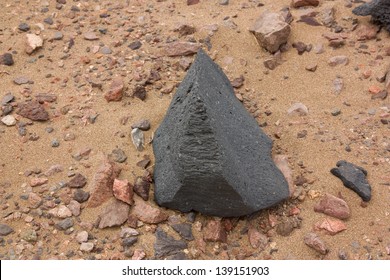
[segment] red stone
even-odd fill
[[[248,238],[251,245],[254,249],[259,249],[259,251],[260,251],[264,250],[268,242],[268,240],[267,236],[266,236],[253,227],[250,227],[248,231]]]
[[[151,224],[155,224],[159,223],[168,219],[168,215],[161,210],[160,208],[154,207],[150,205],[142,200],[136,197],[134,197],[135,203],[131,212],[131,214],[135,216],[140,220],[143,222]]]
[[[117,199],[122,201],[130,205],[132,205],[134,203],[133,198],[133,189],[132,187],[127,180],[123,180],[115,179],[113,185],[113,191],[114,195]]]
[[[327,247],[323,241],[314,233],[309,233],[304,236],[304,240],[305,244],[312,248],[318,252],[324,255],[327,254],[328,250]]]
[[[209,241],[218,242],[222,242],[226,243],[227,241],[227,234],[221,221],[219,220],[212,220],[207,223],[207,224],[204,230],[204,240]]]
[[[35,101],[29,101],[18,104],[18,108],[19,108],[17,112],[19,115],[34,121],[45,121],[49,119],[49,115],[48,113],[43,106],[39,102],[34,100]]]
[[[105,94],[105,98],[108,102],[115,101],[119,101],[122,99],[123,93],[124,83],[122,79],[120,78],[116,78],[111,83],[109,91]]]
[[[320,230],[322,229],[326,230],[329,234],[334,235],[338,233],[347,229],[345,224],[342,221],[333,219],[325,218],[325,219],[315,224],[315,228]]]
[[[347,219],[350,217],[351,213],[350,214],[350,209],[346,202],[340,198],[334,196],[330,194],[325,194],[325,196],[321,199],[319,203],[314,206],[314,211],[316,212],[320,212],[333,217],[340,219]]]
[[[297,8],[307,6],[318,6],[319,4],[319,0],[292,0],[291,5],[292,7]]]

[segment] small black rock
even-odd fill
[[[13,232],[15,231],[9,226],[5,224],[0,224],[0,236],[5,236]]]
[[[182,223],[178,224],[174,224],[170,226],[175,230],[175,231],[179,233],[181,237],[182,237],[186,240],[190,241],[194,239],[192,232],[192,225],[188,223]]]
[[[55,227],[60,230],[63,230],[64,231],[70,228],[74,225],[74,222],[72,218],[67,218],[63,220],[62,220],[55,224]]]
[[[156,241],[154,245],[155,254],[155,258],[160,259],[168,258],[173,259],[179,254],[179,256],[184,257],[186,256],[179,253],[184,253],[181,251],[187,248],[187,244],[185,241],[181,240],[176,240],[172,237],[168,235],[165,231],[158,227],[156,231]]]
[[[366,178],[367,174],[367,171],[361,167],[358,166],[343,160],[336,163],[337,168],[331,169],[331,173],[335,176],[342,180],[343,184],[348,188],[352,190],[358,194],[364,201],[368,202],[371,198],[371,187]]]
[[[127,46],[131,49],[134,50],[139,49],[142,45],[143,44],[139,41],[135,41],[131,43]]]
[[[26,32],[30,30],[30,26],[26,23],[21,23],[20,25],[19,23],[18,29],[21,31]]]
[[[2,55],[0,55],[0,65],[12,66],[14,63],[13,57],[11,53],[5,53]]]
[[[77,202],[82,203],[88,200],[90,196],[89,192],[87,192],[81,189],[77,189],[74,193],[73,197]]]

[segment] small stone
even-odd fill
[[[109,227],[118,226],[119,226],[126,222],[127,219],[129,214],[130,206],[127,204],[117,200],[115,200],[109,203],[103,211],[103,212],[100,216],[101,218],[98,226],[100,229]]]
[[[100,39],[99,38],[94,32],[88,32],[84,33],[84,39],[91,41],[96,40]]]
[[[338,108],[336,108],[331,111],[332,116],[337,116],[341,114],[341,110]]]
[[[14,230],[9,226],[5,224],[0,224],[0,236],[6,236],[14,232]]]
[[[285,21],[282,15],[278,13],[273,13],[268,11],[264,11],[256,21],[252,28],[249,30],[256,38],[260,46],[261,46],[270,52],[273,53],[277,52],[283,44],[287,43],[288,38],[291,31],[291,27]]]
[[[157,224],[168,219],[168,215],[161,210],[160,208],[154,207],[143,201],[144,200],[134,198],[135,202],[135,204],[132,209],[131,213],[137,217],[137,218],[143,222],[151,224]]]
[[[61,40],[63,37],[63,33],[59,31],[56,31],[53,36],[52,38],[55,40]]]
[[[130,247],[135,244],[138,240],[138,237],[127,237],[129,238],[124,238],[122,241],[122,246],[126,248]]]
[[[141,197],[144,201],[147,201],[149,198],[150,182],[146,179],[142,177],[138,176],[135,181],[133,189],[135,193]]]
[[[49,25],[53,25],[54,23],[53,19],[50,17],[46,18],[45,17],[44,22],[47,23]]]
[[[38,238],[37,233],[36,231],[32,229],[29,229],[21,233],[21,238],[26,241],[30,243],[34,243],[36,242]]]
[[[300,116],[304,116],[308,114],[308,109],[303,103],[297,102],[299,103],[294,103],[287,111],[287,112],[289,115],[296,114]]]
[[[165,56],[166,55],[170,57],[181,56],[185,56],[195,54],[200,49],[201,45],[197,43],[188,42],[180,41],[177,41],[169,43],[164,47]]]
[[[14,83],[18,85],[22,85],[25,84],[30,83],[30,82],[29,78],[28,78],[24,76],[20,76],[16,78],[13,81]]]
[[[72,227],[73,227],[74,223],[73,219],[71,218],[67,218],[63,220],[60,220],[62,221],[56,223],[55,226],[57,229],[65,231],[66,230]]]
[[[15,97],[11,93],[7,93],[6,96],[5,94],[1,100],[1,105],[5,105],[13,101]]]
[[[370,25],[362,24],[356,29],[357,38],[359,41],[375,39],[379,30],[379,27],[374,25]]]
[[[220,220],[210,220],[204,229],[204,239],[205,241],[222,242],[226,243],[227,241],[227,234]]]
[[[319,0],[292,0],[291,2],[291,6],[295,8],[298,8],[308,6],[318,6],[319,4]]]
[[[196,32],[196,28],[193,26],[186,24],[179,24],[178,26],[174,28],[174,31],[179,33],[179,35],[180,37],[190,35]]]
[[[59,147],[60,143],[58,139],[53,139],[51,142],[51,147]]]
[[[334,196],[330,194],[325,194],[318,204],[317,203],[314,207],[314,211],[316,212],[320,212],[333,217],[344,220],[349,218],[351,214],[350,209],[346,202],[340,198]]]
[[[131,132],[131,138],[134,145],[138,151],[143,151],[144,147],[144,135],[142,131],[138,128],[133,128]]]
[[[192,225],[188,223],[180,223],[178,224],[174,224],[170,226],[175,230],[175,231],[179,233],[181,237],[182,237],[186,240],[190,241],[194,240],[194,238],[192,232]]]
[[[127,159],[127,157],[125,153],[122,149],[118,148],[117,148],[113,150],[111,154],[108,155],[109,159],[114,161],[115,162],[122,163],[126,161]]]
[[[342,221],[333,219],[325,218],[325,219],[315,224],[315,227],[318,229],[322,229],[326,230],[329,234],[334,235],[338,233],[347,229],[345,224]]]
[[[128,47],[133,50],[135,50],[139,49],[142,45],[142,44],[141,42],[137,40],[138,41],[135,41],[129,44]]]
[[[318,15],[318,17],[323,25],[330,27],[334,23],[335,19],[335,10],[333,6],[329,6],[331,7],[326,7],[322,10],[320,12]]]
[[[19,30],[25,32],[29,31],[30,30],[30,26],[26,23],[20,23],[18,27]]]
[[[183,250],[187,248],[187,244],[185,241],[181,240],[176,240],[171,236],[170,236],[163,230],[159,227],[158,227],[155,234],[156,238],[156,240],[154,246],[154,252],[155,258],[160,259],[178,259],[177,257],[183,256],[182,251]]]
[[[26,42],[26,48],[25,50],[27,54],[31,54],[37,49],[43,46],[43,40],[40,36],[33,34],[26,34],[27,39]]]
[[[132,205],[134,201],[133,200],[133,189],[132,187],[127,180],[123,180],[115,179],[113,185],[113,193],[116,198],[130,205]]]
[[[298,41],[300,42],[294,42],[292,45],[293,48],[297,49],[298,55],[302,55],[307,49],[307,45],[305,43]]]
[[[105,94],[105,98],[108,102],[115,101],[119,101],[121,100],[123,95],[124,83],[122,79],[120,78],[116,78],[111,83],[109,91]]]
[[[70,217],[72,216],[72,212],[64,205],[59,205],[59,206],[53,209],[49,210],[49,213],[56,217],[61,218],[65,218]]]
[[[67,186],[71,188],[80,188],[84,187],[87,183],[87,181],[86,177],[79,173],[76,173],[74,177],[67,183]]]
[[[325,52],[325,50],[323,44],[319,43],[321,44],[316,44],[314,47],[314,53],[317,54],[321,54]]]
[[[12,66],[14,63],[13,57],[11,53],[5,53],[1,55],[0,56],[0,65]]]
[[[113,197],[112,190],[114,179],[118,177],[121,171],[121,169],[113,162],[105,159],[101,165],[98,168],[91,183],[92,194],[91,195],[88,203],[88,207],[95,207],[99,206],[110,198]]]
[[[77,217],[78,216],[80,215],[81,211],[81,204],[75,200],[71,200],[67,206],[70,211],[71,211],[72,215]]]
[[[231,80],[231,85],[235,88],[240,88],[243,84],[245,80],[244,76],[242,74],[240,77],[236,78],[232,81]]]
[[[85,190],[78,189],[74,192],[73,196],[74,200],[75,200],[80,203],[82,203],[88,200],[90,196],[89,192],[83,191]]]
[[[311,72],[315,72],[317,70],[318,64],[316,63],[312,63],[314,64],[310,64],[305,67],[306,70]]]
[[[101,53],[104,54],[111,54],[112,52],[112,51],[109,47],[105,46],[103,46],[100,50]]]
[[[3,116],[5,117],[1,118],[1,122],[7,126],[14,126],[16,124],[16,120],[15,117],[14,117],[11,115],[6,115],[8,116]]]
[[[27,118],[34,121],[45,121],[49,120],[49,115],[48,113],[43,106],[37,101],[26,101],[28,102],[19,103],[18,105],[18,109],[17,114],[18,114],[23,117]]]
[[[141,249],[136,249],[134,252],[134,253],[131,259],[134,260],[141,260],[145,258],[146,257],[146,253]]]
[[[339,65],[347,65],[349,62],[349,60],[347,56],[343,55],[338,55],[340,56],[335,56],[330,58],[328,62],[329,65],[333,67]]]
[[[343,182],[344,186],[354,191],[366,202],[370,201],[371,197],[371,187],[366,178],[367,174],[367,171],[361,167],[345,161],[341,160],[336,163],[337,168],[331,169],[331,173],[335,176],[339,178]]]
[[[290,196],[294,193],[295,189],[294,183],[292,175],[292,171],[288,163],[288,156],[286,155],[275,155],[274,160],[274,161],[276,165],[280,170],[284,176],[287,182],[288,183]]]
[[[144,86],[138,85],[137,85],[134,90],[133,93],[133,97],[136,97],[143,101],[144,99],[145,101],[146,95],[146,90]]]
[[[324,255],[328,253],[329,249],[328,251],[327,247],[323,241],[314,233],[307,233],[304,237],[304,241],[306,245],[307,245],[318,252]]]
[[[199,0],[187,0],[187,4],[188,6],[197,4],[201,1]]]
[[[140,161],[136,163],[137,166],[142,168],[145,169],[149,166],[150,162],[151,162],[149,156],[145,155],[143,160]]]
[[[145,119],[143,119],[131,125],[131,129],[138,128],[144,131],[148,131],[150,128],[150,121]]]
[[[270,58],[266,58],[263,63],[266,68],[272,70],[273,70],[278,66],[278,62],[276,58],[274,57],[268,57]]]
[[[340,77],[339,77],[333,80],[333,93],[336,94],[340,94],[344,87],[344,82],[342,78]]]
[[[28,201],[31,208],[35,209],[39,207],[42,203],[42,198],[37,194],[33,192],[32,192],[30,193],[29,193],[28,197]]]
[[[263,251],[268,243],[268,237],[265,235],[261,233],[256,229],[253,227],[249,227],[248,233],[248,237],[250,245],[255,249],[258,249],[259,252]]]
[[[81,243],[89,241],[88,240],[88,232],[86,231],[83,231],[79,232],[76,236],[76,238],[77,242]]]
[[[87,252],[91,252],[93,250],[94,246],[95,245],[91,242],[85,242],[81,244],[80,247],[80,251]]]
[[[219,0],[219,4],[222,5],[228,5],[229,4],[229,0]]]
[[[41,178],[32,178],[30,181],[30,185],[31,187],[35,187],[43,185],[47,183],[48,181],[48,179],[43,177],[39,177]]]
[[[388,95],[388,91],[386,90],[381,90],[380,92],[372,94],[371,98],[372,100],[379,99],[383,100],[386,99],[387,95]]]

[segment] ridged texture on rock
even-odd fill
[[[155,182],[155,199],[159,205],[187,212],[193,210],[209,215],[226,217],[247,215],[259,210],[270,207],[287,198],[289,194],[287,182],[272,160],[271,155],[272,142],[268,136],[264,134],[255,120],[246,110],[236,97],[228,79],[222,71],[201,49],[195,61],[189,70],[172,101],[168,111],[163,121],[157,130],[153,142],[153,147],[156,159],[154,176]]]
[[[352,12],[357,15],[364,16],[372,15],[371,16],[373,21],[385,27],[387,31],[389,31],[390,33],[390,1],[388,0],[375,0],[368,3],[362,4],[362,5],[355,8]]]

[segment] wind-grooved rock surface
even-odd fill
[[[372,15],[371,16],[373,21],[385,27],[387,31],[389,31],[390,33],[390,1],[386,0],[373,0],[373,1],[361,5],[355,8],[352,12],[357,15],[364,16]]]
[[[172,101],[166,116],[154,135],[153,146],[156,159],[154,176],[155,182],[155,198],[159,205],[185,212],[193,210],[209,215],[227,217],[247,215],[259,210],[270,207],[287,198],[289,194],[288,185],[280,170],[276,167],[271,157],[272,142],[246,110],[236,97],[228,79],[219,67],[200,49],[195,61],[189,70]]]

